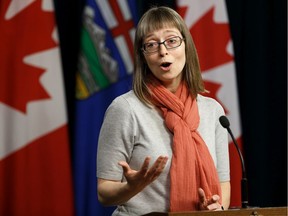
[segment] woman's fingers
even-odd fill
[[[222,210],[221,207],[222,206],[218,203],[213,203],[207,206],[207,210]]]
[[[150,157],[146,157],[139,172],[143,175],[145,176],[148,170],[150,161],[152,159]]]
[[[139,169],[139,174],[143,176],[143,180],[144,180],[147,182],[151,182],[155,180],[162,172],[165,167],[166,163],[167,163],[168,157],[166,156],[159,156],[152,166],[149,169],[149,164],[151,159],[150,157],[146,157],[144,161],[140,170]]]
[[[149,169],[149,166],[151,159],[150,157],[146,157],[144,161],[140,170],[139,171],[133,170],[130,167],[127,162],[123,161],[119,161],[118,163],[123,169],[124,174],[128,182],[134,181],[138,181],[139,184],[142,180],[142,183],[147,184],[148,184],[155,180],[162,172],[168,160],[168,156],[159,156],[152,166]]]
[[[220,196],[216,195],[213,195],[211,198],[206,200],[206,202],[207,206],[215,203],[218,203],[220,199]]]
[[[152,166],[147,172],[146,177],[147,177],[152,180],[155,180],[162,172],[165,167],[166,163],[167,163],[168,157],[166,156],[159,156]]]
[[[198,193],[201,205],[202,203],[203,205],[206,201],[206,196],[204,190],[202,188],[198,188]]]
[[[204,190],[201,188],[198,189],[198,190],[200,205],[200,209],[203,210],[221,210],[221,206],[219,202],[220,198],[220,196],[218,195],[214,195],[209,199],[207,199]]]
[[[148,171],[151,173],[149,173],[151,177],[151,181],[153,181],[161,174],[165,167],[168,160],[168,157],[166,156],[161,156],[155,161],[154,165],[150,168],[152,169]]]

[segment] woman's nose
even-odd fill
[[[162,57],[163,56],[168,54],[168,51],[165,45],[164,44],[160,44],[159,47],[159,53]]]

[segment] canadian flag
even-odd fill
[[[73,215],[73,204],[72,181],[65,100],[58,39],[52,0],[0,0],[0,27],[1,31],[0,38],[0,215],[43,216],[54,216]]]
[[[214,98],[224,107],[227,116],[231,124],[231,129],[241,148],[241,127],[239,110],[236,78],[234,60],[232,40],[230,35],[229,22],[226,9],[225,0],[177,0],[177,9],[180,15],[182,16],[191,32],[199,57],[200,64],[205,85],[205,88],[211,92],[207,95]],[[231,201],[230,206],[241,206],[241,162],[236,149],[231,140],[229,147],[230,155],[231,196]]]

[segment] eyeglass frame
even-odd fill
[[[181,46],[182,43],[185,38],[181,38],[180,36],[174,36],[172,37],[171,37],[161,42],[156,42],[144,43],[142,46],[141,50],[145,53],[154,53],[158,52],[161,44],[163,44],[167,50],[170,50]],[[174,47],[167,47],[165,43],[170,40],[174,38],[179,38],[180,40],[178,41],[180,41],[179,45],[178,45]],[[148,44],[155,44],[159,45],[155,48],[157,48],[157,50],[150,52],[152,51],[148,51],[144,48],[146,47],[144,46]]]

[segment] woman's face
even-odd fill
[[[181,45],[175,48],[167,49],[163,44],[159,45],[159,49],[155,52],[152,53],[144,52],[144,56],[147,64],[151,71],[158,80],[168,89],[172,92],[175,92],[182,78],[182,71],[184,67],[186,61],[185,50],[185,44],[181,39]],[[182,39],[183,37],[177,28],[171,27],[172,28],[167,27],[157,30],[146,35],[144,39],[144,44],[150,43],[161,42],[167,40],[167,47],[170,43],[174,44],[174,38],[180,37]],[[172,41],[168,40],[167,39],[171,39]]]

